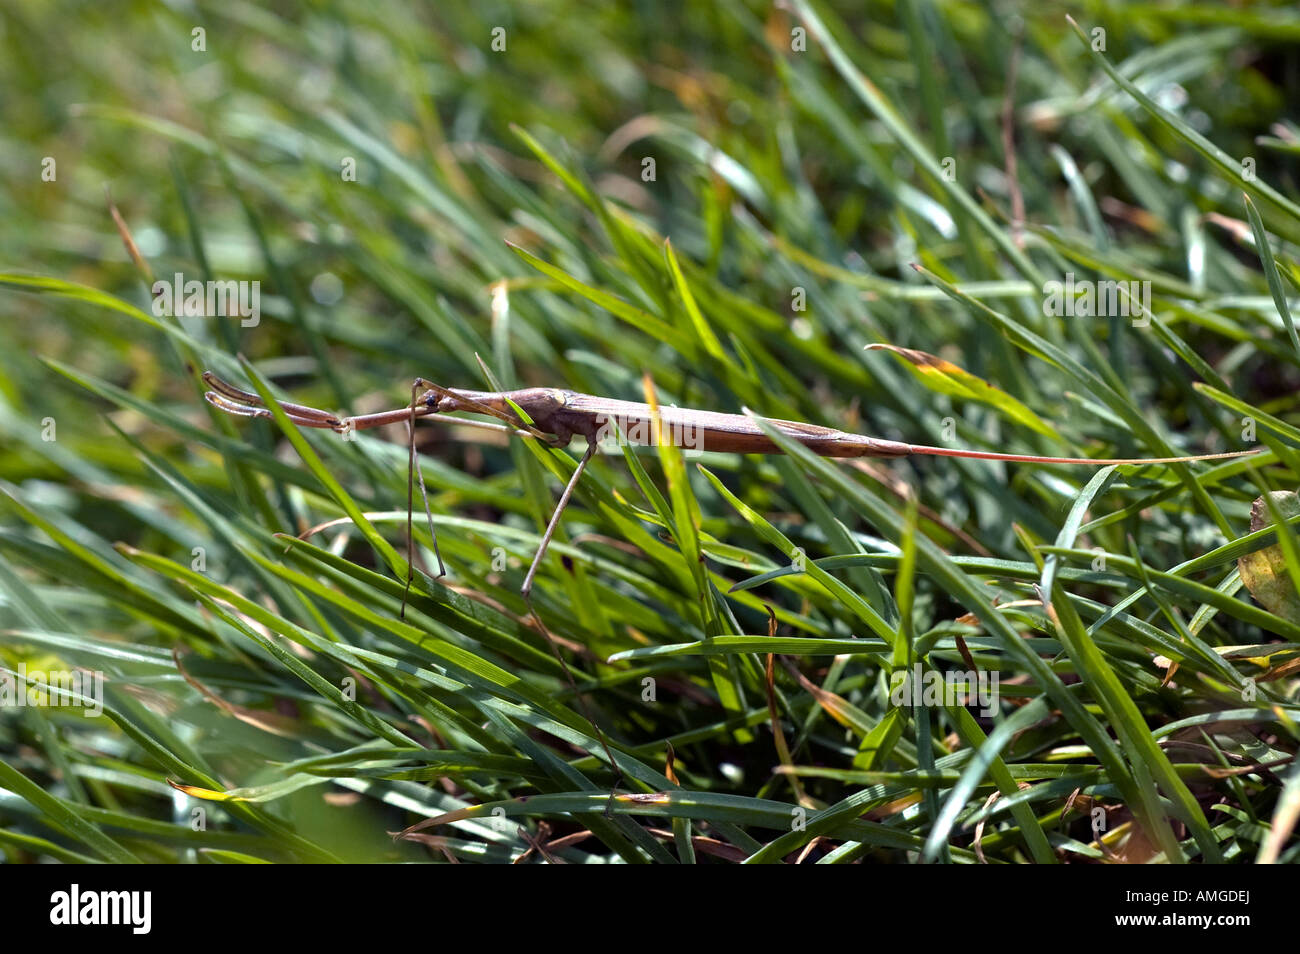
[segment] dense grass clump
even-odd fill
[[[527,4],[77,4],[17,0],[3,12],[0,270],[0,704],[0,851],[8,860],[614,862],[1248,862],[1296,860],[1300,552],[1292,526],[1300,451],[1300,346],[1289,302],[1299,289],[1295,103],[1300,16],[1283,4],[1089,4],[1077,24],[1052,4],[871,3]],[[1211,463],[1093,468],[929,458],[827,462],[792,444],[786,456],[698,455],[667,446],[599,453],[580,483],[526,605],[518,589],[556,499],[582,452],[436,422],[416,430],[445,577],[419,572],[403,616],[407,484],[404,428],[338,435],[225,416],[202,401],[204,368],[266,395],[355,415],[401,405],[416,374],[455,388],[554,386],[616,398],[804,421],[921,444],[1054,456],[1159,457],[1264,448],[1258,456]],[[155,285],[179,281],[258,283],[255,315],[158,314]],[[62,705],[34,705],[41,672],[79,678]],[[985,701],[917,691],[960,678],[992,693]],[[429,530],[415,521],[422,568],[436,567]]]

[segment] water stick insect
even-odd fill
[[[528,599],[538,568],[572,492],[600,442],[618,429],[631,444],[651,444],[657,410],[647,404],[600,397],[557,388],[531,388],[507,391],[486,391],[446,388],[417,377],[412,386],[412,402],[408,406],[360,416],[343,417],[315,408],[280,401],[289,420],[299,426],[330,429],[343,434],[398,423],[408,423],[410,467],[428,504],[420,470],[415,465],[414,420],[433,415],[467,411],[495,418],[500,424],[455,418],[455,422],[530,435],[556,447],[566,446],[576,435],[587,439],[587,447],[560,498],[527,573],[520,593]],[[1050,465],[1161,465],[1237,458],[1258,453],[1259,449],[1211,454],[1154,458],[1097,458],[1024,455],[913,444],[868,436],[803,422],[765,418],[767,424],[820,456],[831,458],[897,458],[919,455]],[[693,450],[768,455],[784,453],[751,416],[677,407],[657,408],[659,429],[669,432],[674,443]],[[202,376],[211,389],[205,396],[212,405],[234,415],[264,418],[273,417],[258,395],[237,388],[206,371]],[[531,424],[519,417],[515,407],[527,413]],[[408,485],[408,512],[414,500]],[[439,576],[446,573],[439,553]]]
[[[344,418],[316,408],[280,401],[280,406],[290,421],[299,426],[328,429],[343,433],[406,422],[408,430],[408,574],[402,606],[402,616],[414,574],[414,538],[412,533],[413,485],[419,483],[441,576],[445,574],[421,472],[416,463],[414,424],[418,418],[464,411],[494,418],[498,423],[455,418],[456,422],[531,436],[560,448],[579,435],[587,439],[587,447],[561,495],[521,587],[522,596],[562,666],[576,697],[582,702],[565,661],[532,604],[531,595],[535,575],[576,485],[600,443],[617,429],[630,444],[654,444],[654,435],[667,432],[672,442],[693,450],[768,455],[785,453],[751,416],[686,408],[660,407],[552,388],[487,391],[447,388],[418,378],[413,382],[411,404],[392,410]],[[1260,449],[1212,454],[1155,458],[1104,458],[1056,457],[991,452],[912,444],[862,435],[804,422],[765,419],[769,426],[821,456],[831,458],[897,458],[919,455],[1050,465],[1159,465],[1236,458],[1258,453]],[[237,388],[206,371],[202,376],[211,389],[204,397],[217,408],[234,415],[259,418],[273,418],[258,395]],[[619,768],[589,713],[583,712],[596,731],[616,772]],[[525,421],[517,411],[523,411],[532,422]]]

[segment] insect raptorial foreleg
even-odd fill
[[[422,404],[417,407],[406,407],[371,414],[344,417],[316,408],[282,401],[278,403],[290,421],[298,426],[332,430],[345,434],[355,431],[374,428],[436,413],[438,408]],[[266,419],[274,419],[273,415],[258,395],[235,387],[206,370],[202,375],[206,384],[211,388],[204,396],[208,403],[227,413],[238,416]]]

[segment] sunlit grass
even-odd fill
[[[4,21],[0,295],[8,344],[0,358],[0,668],[103,673],[103,715],[34,706],[0,710],[0,848],[9,860],[615,862],[1019,862],[1295,860],[1297,615],[1288,601],[1300,567],[1287,509],[1250,510],[1263,492],[1295,489],[1299,438],[1294,130],[1282,123],[1300,23],[1289,10],[1163,6],[1098,14],[1074,28],[1054,8],[1025,6],[1022,37],[978,7],[692,4],[674,18],[564,2],[385,14],[348,0],[325,9],[201,3],[197,22],[149,3],[76,10],[77,32],[58,31],[60,4],[19,3]],[[202,401],[204,368],[248,388],[349,414],[399,406],[416,375],[458,387],[545,385],[639,401],[648,374],[659,403],[801,420],[917,443],[1056,456],[1164,456],[1265,447],[1244,461],[1098,470],[954,460],[829,462],[791,445],[788,456],[686,455],[664,447],[598,455],[584,476],[532,592],[537,611],[575,670],[579,701],[518,590],[556,498],[582,451],[421,424],[421,460],[447,578],[418,574],[404,617],[406,478],[403,428],[339,435],[226,417]],[[260,281],[261,320],[161,317],[106,208],[106,184],[153,276]],[[922,670],[998,674],[997,715],[958,705],[901,707],[891,702],[891,674]],[[1049,315],[1045,282],[1150,282],[1131,317]],[[1235,561],[1269,546],[1276,597],[1251,598]],[[1012,60],[1015,181],[1008,179],[1003,117]],[[875,344],[938,355],[955,367],[943,375]],[[431,536],[417,519],[422,564],[434,567]],[[616,754],[618,782],[586,708]]]

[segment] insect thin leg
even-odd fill
[[[521,592],[526,599],[531,591],[537,570],[549,546],[562,514],[567,505],[577,483],[596,450],[597,444],[593,441],[589,441],[585,452],[564,490],[543,536],[538,549],[527,574]]]
[[[417,377],[412,384],[411,402],[407,419],[408,439],[408,513],[407,530],[408,546],[407,550],[408,572],[399,618],[404,619],[406,605],[415,570],[414,558],[415,552],[415,539],[413,533],[413,486],[418,482],[439,569],[438,577],[446,576],[446,568],[441,556],[421,469],[418,464],[415,441],[415,422],[420,393],[425,386],[423,379]]]
[[[559,662],[567,682],[583,714],[601,745],[617,779],[606,806],[606,817],[612,813],[613,802],[619,784],[626,786],[626,781],[614,757],[605,735],[598,725],[584,697],[578,688],[566,660],[531,600],[531,590],[538,567],[548,548],[561,516],[569,501],[579,479],[593,456],[597,446],[596,441],[589,441],[585,452],[564,490],[544,534],[525,579],[521,592],[530,614],[536,621],[553,653]]]

